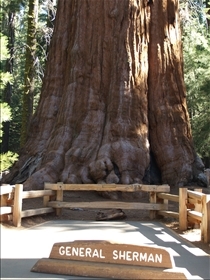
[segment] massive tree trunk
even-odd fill
[[[186,94],[183,80],[181,40],[180,36],[177,0],[157,0],[151,1],[131,0],[59,0],[54,33],[51,44],[40,102],[30,125],[30,134],[17,163],[12,169],[5,181],[14,182],[24,182],[25,189],[38,189],[43,188],[43,183],[61,181],[65,183],[96,183],[100,182],[128,184],[146,182],[168,183],[172,185],[181,186],[188,183],[197,178],[203,167],[194,150],[186,105]]]

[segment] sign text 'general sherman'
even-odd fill
[[[56,259],[77,260],[90,261],[112,263],[124,264],[146,266],[158,267],[171,268],[173,267],[172,261],[169,253],[164,249],[157,247],[146,246],[142,246],[126,244],[122,244],[112,243],[105,241],[76,241],[70,242],[58,243],[54,244],[49,258]]]
[[[163,279],[186,280],[187,278],[183,272],[176,269],[173,258],[166,248],[155,246],[147,246],[113,243],[105,241],[88,240],[90,241],[83,240],[79,241],[56,243],[53,246],[50,255],[48,259],[45,258],[38,260],[31,270],[33,272],[70,275],[78,276],[102,278],[123,279]]]

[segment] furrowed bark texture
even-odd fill
[[[31,123],[30,135],[18,162],[12,169],[6,180],[14,182],[24,182],[25,189],[36,189],[43,188],[44,182],[85,183],[120,183],[125,184],[156,181],[152,178],[160,170],[163,183],[182,185],[193,179],[194,165],[196,158],[193,146],[186,105],[185,90],[183,79],[180,34],[178,20],[178,1],[166,0],[147,1],[139,0],[59,0],[55,28],[50,50],[42,92],[39,105]],[[157,176],[157,181],[162,179]],[[201,169],[202,164],[198,161]]]
[[[189,120],[186,103],[186,97],[185,86],[183,80],[181,38],[178,20],[178,1],[159,0],[161,1],[155,1],[151,8],[150,35],[149,60],[149,109],[150,139],[151,149],[155,155],[158,165],[161,170],[162,177],[162,181],[171,184],[187,183],[193,176],[192,165],[195,159],[195,153],[193,148],[191,132],[189,124]]]

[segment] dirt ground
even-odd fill
[[[53,213],[30,217],[22,219],[22,225],[20,229],[33,227],[34,226],[50,220],[71,220],[92,221],[96,221],[96,216],[99,211],[106,211],[103,209],[95,209],[71,208],[62,209],[62,214],[58,217]],[[184,232],[179,230],[179,224],[177,220],[173,218],[165,217],[159,217],[154,220],[161,222],[174,231],[179,234],[186,239],[196,246],[200,248],[207,253],[210,254],[210,244],[206,244],[201,241],[201,231],[199,225],[194,225],[194,228],[190,228]],[[100,196],[95,192],[84,192],[64,192],[64,201],[79,202],[103,201],[107,201],[107,198]],[[149,210],[122,210],[126,214],[126,218],[122,219],[125,221],[151,221],[149,215]],[[23,201],[23,210],[28,209],[35,209],[43,206],[43,202],[41,198],[37,198],[35,199],[27,199]],[[125,197],[120,196],[120,201],[124,201],[145,202],[145,203],[149,202],[149,198],[147,193],[140,193],[137,198],[127,196]],[[173,202],[169,202],[168,210],[178,212],[178,203]],[[3,223],[3,226],[13,228],[11,221],[7,223]],[[206,189],[203,189],[203,192],[209,194],[210,192],[210,188]],[[178,190],[171,189],[171,193],[177,194]]]

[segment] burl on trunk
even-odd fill
[[[55,26],[40,101],[31,123],[27,141],[21,152],[19,160],[12,169],[6,180],[12,182],[24,182],[25,189],[41,189],[44,182],[85,183],[98,183],[98,182],[127,184],[144,182],[149,183],[167,183],[178,186],[197,180],[202,172],[203,166],[194,149],[186,104],[186,93],[183,79],[181,38],[178,11],[178,0],[59,0]]]

